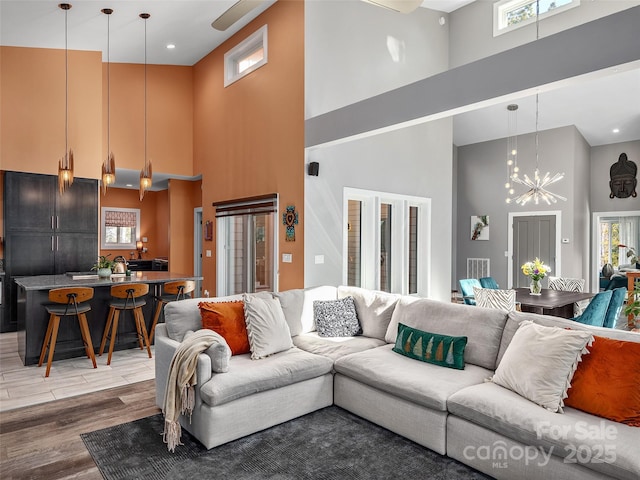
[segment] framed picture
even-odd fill
[[[489,240],[489,215],[480,215],[478,216],[471,216],[471,240]]]

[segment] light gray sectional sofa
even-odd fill
[[[509,347],[522,322],[577,331],[586,331],[605,337],[640,343],[640,334],[587,326],[555,317],[492,310],[342,286],[327,286],[265,294],[278,298],[294,347],[254,361],[249,354],[231,356],[227,373],[212,373],[211,359],[203,353],[198,359],[195,409],[191,419],[180,418],[182,426],[210,448],[333,404],[341,407],[435,451],[458,460],[498,479],[571,479],[640,479],[640,429],[567,407],[560,413],[553,412],[488,379],[494,376]],[[156,327],[156,404],[162,408],[168,370],[174,353],[186,331],[202,328],[198,303],[202,301],[242,301],[243,295],[222,298],[182,300],[165,306],[165,323]],[[405,340],[397,342],[398,324],[442,335],[467,337],[463,369],[447,368],[395,353]],[[335,300],[352,296],[362,334],[349,337],[328,338],[319,336],[314,322],[313,301]],[[638,369],[640,364],[628,367]]]

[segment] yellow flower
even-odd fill
[[[524,275],[529,276],[534,280],[539,280],[545,277],[547,273],[551,271],[550,267],[546,266],[543,261],[536,257],[534,261],[530,261],[525,263],[520,267]]]

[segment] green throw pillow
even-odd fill
[[[467,341],[467,336],[457,337],[436,334],[423,331],[398,323],[398,333],[393,351],[414,359],[441,366],[458,369],[464,369],[464,352]]]

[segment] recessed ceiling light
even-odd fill
[[[175,49],[175,44],[167,44],[166,48],[169,49]]]
[[[619,128],[615,128],[611,131],[614,133],[618,133],[620,132]]]
[[[129,187],[133,187],[133,185],[131,184],[127,184],[124,186]]]

